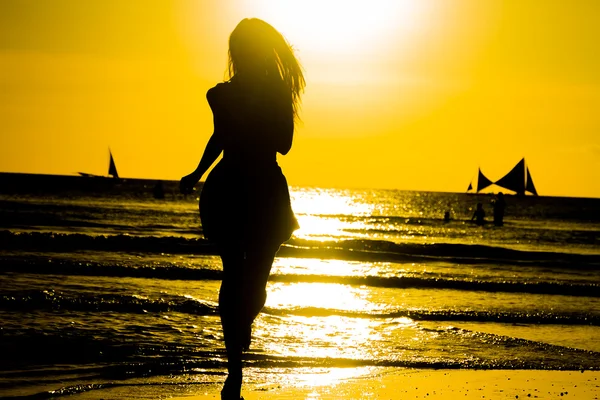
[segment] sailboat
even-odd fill
[[[516,192],[516,194],[522,196],[528,193],[530,193],[537,196],[538,194],[536,189],[528,167],[526,165],[524,157],[508,173],[496,182],[489,180],[482,172],[480,167],[478,173],[477,186],[476,193],[492,185],[496,185],[503,188]],[[473,186],[470,182],[467,192],[473,190]]]
[[[480,167],[478,170],[477,185],[476,193],[477,191],[477,193],[486,188],[494,183],[484,175]],[[470,182],[468,187],[467,192],[473,190],[473,186]]]
[[[503,177],[495,183],[496,185],[509,190],[515,191],[517,195],[523,196],[528,192],[537,196],[538,194],[532,179],[529,169],[525,163],[525,158],[521,159],[515,167]]]
[[[109,147],[109,162],[108,175],[114,179],[118,181],[119,177],[114,159],[111,151]],[[83,177],[103,178],[107,178],[106,176],[91,174],[82,172],[78,172],[79,175]]]
[[[109,148],[109,153],[110,157],[109,166],[108,175],[112,176],[115,179],[119,179],[119,177],[114,160],[112,153]]]

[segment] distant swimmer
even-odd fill
[[[451,218],[450,215],[450,211],[446,211],[444,214],[444,222],[449,222]]]
[[[477,202],[477,207],[471,219],[471,221],[475,220],[476,225],[484,225],[486,221],[485,220],[485,211],[483,210],[483,206],[481,202],[479,202],[478,204]]]
[[[158,180],[158,182],[157,180],[153,189],[153,197],[156,199],[164,199],[165,197],[165,193],[164,186],[162,181]]]

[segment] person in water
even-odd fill
[[[451,218],[450,213],[451,212],[447,210],[446,212],[445,210],[444,217],[443,221],[446,223],[450,222]]]
[[[477,207],[472,217],[471,221],[475,220],[476,225],[484,225],[485,223],[485,212],[483,208],[482,202],[478,202],[480,203],[477,203]]]
[[[503,222],[504,212],[506,204],[503,193],[499,192],[493,202],[493,218],[495,226],[503,226]]]
[[[183,193],[189,193],[222,152],[224,156],[207,177],[200,196],[200,216],[205,237],[216,244],[223,264],[223,278],[219,293],[219,310],[228,361],[228,376],[221,392],[221,399],[240,399],[242,380],[242,352],[249,349],[251,341],[251,326],[266,302],[266,286],[274,258],[281,244],[290,238],[298,224],[292,210],[287,182],[277,162],[277,153],[284,155],[291,150],[295,120],[298,116],[300,98],[305,86],[302,68],[289,43],[274,27],[261,19],[243,19],[231,33],[229,40],[229,80],[208,90],[207,99],[214,115],[214,131],[194,172],[181,179],[180,188]]]

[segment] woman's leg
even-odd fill
[[[223,265],[223,278],[219,294],[219,312],[224,336],[227,358],[228,375],[221,393],[222,399],[232,399],[239,400],[241,391],[242,379],[242,338],[241,333],[243,328],[241,323],[243,312],[242,283],[243,277],[241,272],[243,268],[244,259],[244,255],[242,251],[234,250],[221,251],[221,257]]]
[[[248,349],[251,341],[251,325],[265,304],[266,298],[266,286],[275,255],[280,245],[267,245],[259,243],[251,245],[245,253],[237,250],[222,251],[221,257],[223,264],[223,278],[219,295],[219,310],[223,331],[228,362],[228,375],[221,394],[222,399],[240,399],[242,380],[242,351]]]
[[[244,262],[244,269],[242,285],[243,313],[241,322],[242,326],[242,346],[244,350],[248,350],[251,340],[251,327],[255,319],[263,308],[266,301],[266,286],[273,262],[280,245],[258,243],[248,248]]]

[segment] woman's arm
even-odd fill
[[[180,191],[184,194],[188,194],[192,192],[194,186],[202,177],[218,157],[224,149],[220,139],[220,135],[213,133],[206,146],[200,161],[196,169],[190,174],[183,177],[180,182]]]
[[[213,113],[213,117],[214,131],[209,140],[205,148],[200,161],[196,169],[190,174],[183,177],[180,182],[180,191],[184,194],[188,194],[192,192],[194,186],[202,177],[222,152],[224,147],[223,144],[221,130],[220,126],[217,121],[217,114],[215,111],[215,106],[218,96],[218,88],[223,84],[218,84],[218,85],[208,90],[206,97]]]

